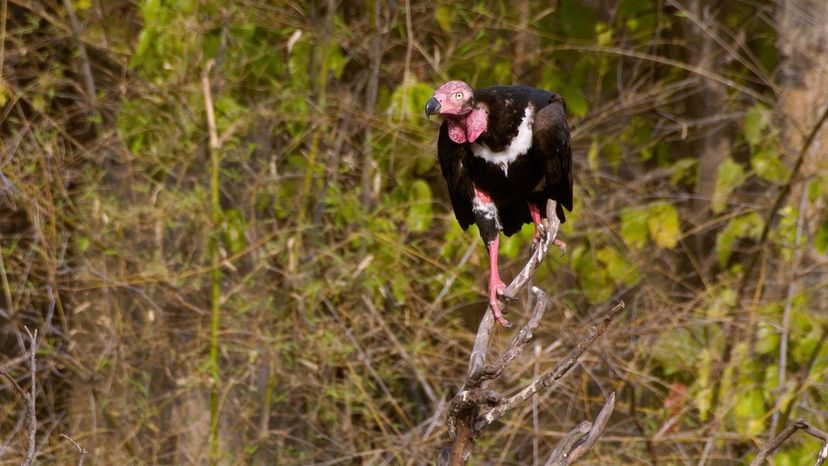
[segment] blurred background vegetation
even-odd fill
[[[537,398],[537,422],[530,407],[496,425],[477,442],[472,464],[534,464],[573,425],[594,415],[611,389],[620,395],[607,431],[585,462],[595,464],[740,464],[750,460],[760,442],[799,416],[826,428],[828,237],[828,128],[816,132],[828,100],[828,3],[821,0],[660,0],[442,1],[0,0],[0,279],[0,368],[29,387],[24,326],[40,329],[38,377],[38,464],[70,464],[78,452],[58,434],[69,435],[90,452],[85,464],[427,464],[446,443],[445,409],[464,375],[474,329],[485,307],[485,252],[476,233],[458,230],[436,162],[437,122],[424,119],[423,106],[437,83],[460,78],[476,86],[519,82],[556,91],[566,98],[574,137],[575,208],[561,232],[571,251],[548,259],[534,280],[553,297],[534,353],[522,360],[509,382],[525,381],[566,354],[585,325],[619,298],[629,309],[561,386]],[[18,464],[26,451],[25,402],[5,379],[0,387],[0,464]],[[774,456],[775,465],[812,464],[820,444],[797,435]],[[530,225],[502,246],[505,280],[527,259],[532,232]],[[504,345],[512,333],[499,328],[494,344]],[[215,130],[211,139],[208,101],[214,106]],[[520,321],[520,304],[510,307],[511,320]]]

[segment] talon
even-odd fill
[[[561,250],[561,257],[565,255],[567,248],[567,246],[565,242],[561,240],[556,238],[553,242],[553,244]]]
[[[489,297],[489,304],[492,309],[493,315],[496,321],[502,326],[508,328],[512,325],[503,317],[499,302],[497,297],[501,296],[507,299],[509,298],[506,292],[507,287],[499,278],[495,278],[490,282]]]
[[[505,328],[511,328],[512,325],[503,317],[499,304],[496,299],[489,303],[490,307],[492,308],[492,312],[495,320],[499,324]]]

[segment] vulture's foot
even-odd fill
[[[565,255],[567,248],[567,244],[563,241],[559,239],[556,238],[553,242],[553,244],[561,250],[561,256]]]
[[[508,299],[512,298],[506,293],[507,287],[500,279],[490,281],[489,292],[489,304],[492,310],[494,319],[502,326],[508,328],[512,325],[503,317],[499,300],[499,296]]]

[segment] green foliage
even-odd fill
[[[749,239],[758,239],[765,223],[757,213],[751,213],[736,217],[730,220],[722,231],[716,236],[716,250],[718,259],[720,266],[725,266],[738,240],[746,238]]]
[[[627,207],[621,211],[621,235],[627,245],[633,248],[641,248],[645,246],[649,238],[654,244],[662,248],[671,249],[677,245],[681,235],[680,224],[678,212],[674,206],[667,202],[657,202],[648,206],[642,207]]]
[[[638,271],[626,258],[613,248],[607,247],[600,247],[596,249],[588,248],[579,245],[572,252],[572,264],[586,297],[590,302],[597,303],[606,301],[613,293],[619,285],[631,286],[639,280],[640,276]]]
[[[410,205],[406,219],[406,225],[409,230],[413,232],[423,232],[427,230],[431,224],[433,216],[432,209],[432,196],[430,187],[424,180],[415,180],[408,188],[408,201]]]
[[[790,171],[782,161],[782,155],[778,147],[777,133],[772,125],[772,114],[770,110],[761,104],[757,104],[749,109],[746,113],[744,121],[744,136],[751,149],[751,166],[758,176],[768,181],[779,183],[787,181],[790,176]]]
[[[728,157],[721,164],[718,169],[715,187],[712,202],[712,208],[715,213],[720,213],[726,208],[730,199],[732,193],[747,180],[747,174],[742,166]]]

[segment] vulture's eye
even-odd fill
[[[459,92],[453,95],[457,99],[462,99],[463,97],[463,93],[461,92]]]

